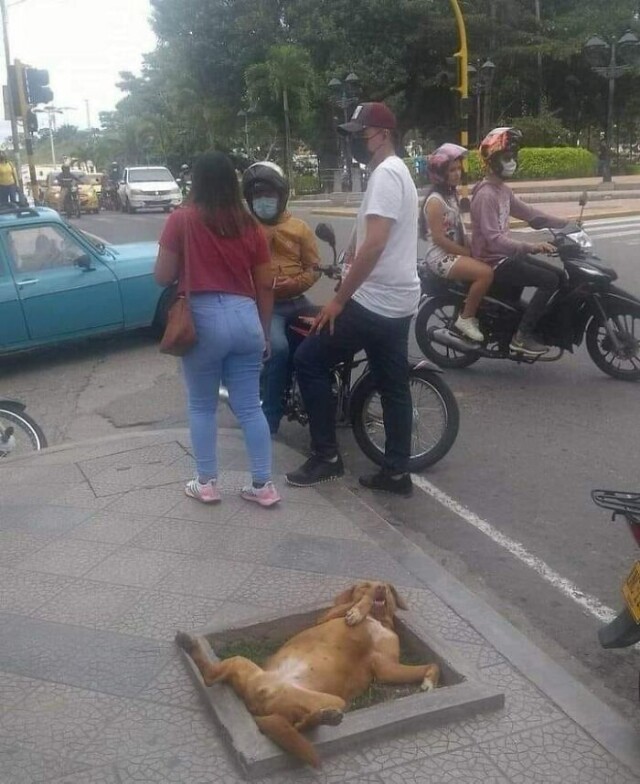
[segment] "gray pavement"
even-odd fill
[[[461,718],[436,728],[414,730],[390,740],[361,742],[346,752],[326,757],[318,774],[299,769],[267,778],[264,782],[429,782],[625,784],[640,781],[640,750],[635,730],[430,557],[379,516],[364,496],[357,495],[352,477],[314,490],[287,488],[280,474],[300,459],[296,452],[276,441],[276,469],[284,500],[275,510],[257,509],[238,497],[246,461],[240,435],[235,429],[219,432],[224,503],[213,509],[186,498],[181,487],[193,471],[186,430],[120,435],[57,448],[0,467],[0,783],[94,784],[234,782],[243,781],[198,696],[172,639],[177,628],[193,631],[227,619],[235,624],[262,611],[287,613],[312,601],[326,600],[357,578],[370,577],[394,581],[414,611],[478,670],[480,679],[505,691],[505,708],[489,715]]]

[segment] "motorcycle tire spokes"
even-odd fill
[[[608,326],[595,321],[590,325],[587,336],[587,345],[592,359],[597,366],[607,374],[617,378],[632,380],[640,379],[640,308],[636,311],[620,312],[607,314]],[[607,330],[607,326],[612,329],[619,343],[617,348]]]
[[[422,372],[413,370],[410,377],[410,388],[412,401],[413,417],[411,441],[410,471],[417,472],[433,464],[446,455],[456,439],[459,425],[459,411],[455,397],[444,381],[431,372]],[[371,384],[361,404],[358,408],[357,419],[353,422],[354,434],[363,452],[378,464],[382,464],[386,440],[380,395]]]

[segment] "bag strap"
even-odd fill
[[[186,302],[190,301],[191,288],[190,273],[190,253],[189,249],[191,240],[193,234],[189,217],[185,214],[185,234],[183,244],[184,265],[185,273],[185,290],[184,294]]]

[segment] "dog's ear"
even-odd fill
[[[396,588],[392,584],[387,584],[394,597],[397,607],[402,610],[409,610],[408,606],[403,598],[399,594]]]
[[[352,601],[356,587],[357,586],[353,585],[334,598],[334,605],[337,606],[342,604],[346,604]]]

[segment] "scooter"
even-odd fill
[[[549,301],[545,311],[537,326],[537,336],[552,349],[543,355],[529,355],[511,350],[510,343],[528,303],[521,299],[522,288],[507,290],[493,287],[483,300],[477,314],[481,331],[487,336],[482,343],[473,342],[456,331],[453,325],[463,306],[467,291],[466,284],[435,276],[428,270],[420,268],[423,296],[415,324],[416,339],[424,355],[443,368],[465,368],[482,358],[505,359],[521,363],[558,361],[566,350],[572,352],[586,337],[586,347],[592,361],[606,374],[621,380],[640,380],[640,299],[615,285],[618,273],[603,264],[593,250],[593,244],[582,225],[582,214],[588,198],[584,192],[579,202],[582,209],[578,221],[559,230],[551,230],[558,260],[552,257],[538,256],[534,257],[539,264],[552,267],[559,275],[560,285]],[[535,229],[543,228],[544,220],[535,219],[530,226]]]
[[[616,618],[598,631],[599,643],[605,648],[625,648],[640,642],[640,560],[637,560],[622,586],[622,592],[626,605]],[[633,493],[605,490],[594,490],[591,494],[593,501],[599,506],[612,512],[612,520],[619,516],[624,516],[636,543],[640,548],[640,493]],[[638,687],[640,700],[640,677]]]

